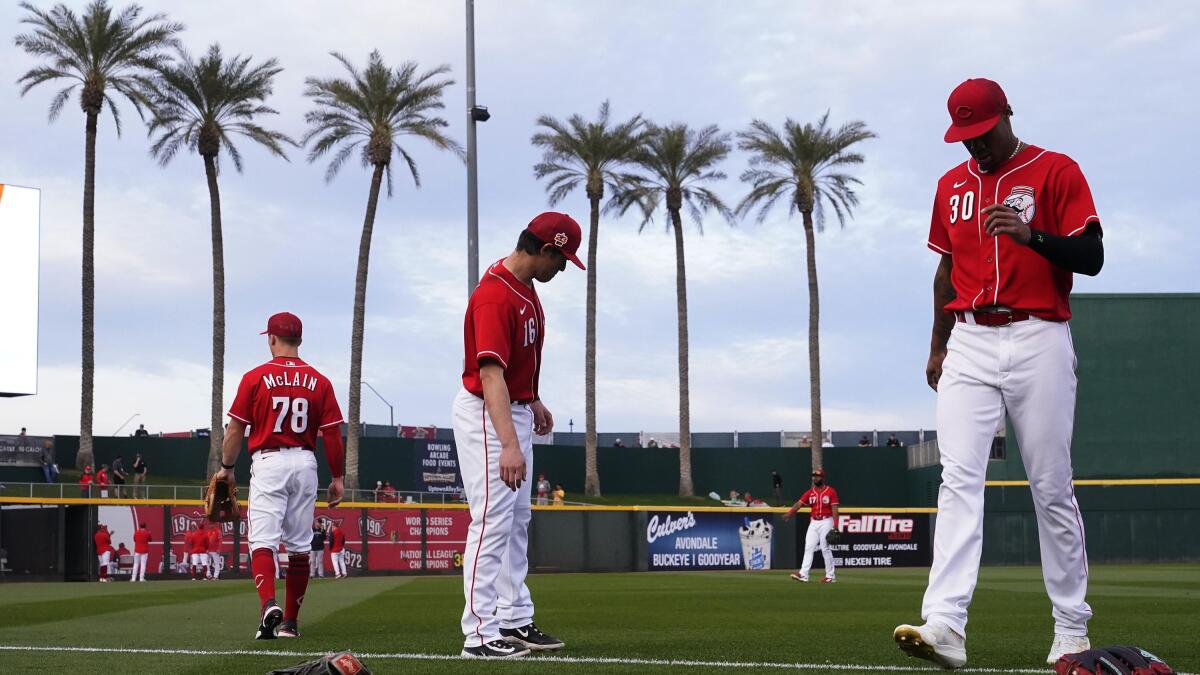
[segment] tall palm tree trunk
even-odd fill
[[[590,203],[589,241],[587,267],[585,365],[585,494],[589,496],[601,496],[597,452],[598,444],[596,422],[596,383],[595,379],[596,363],[596,272],[600,201],[600,195],[592,194],[588,196]]]
[[[212,369],[210,435],[210,445],[207,465],[208,475],[216,473],[220,468],[223,437],[223,380],[225,337],[225,310],[222,219],[215,156],[205,154],[203,158],[210,198],[213,276],[212,355]]]
[[[81,383],[80,442],[75,466],[81,469],[86,465],[94,464],[93,437],[94,342],[94,235],[95,153],[97,134],[98,110],[86,110],[85,165],[83,206],[82,269],[81,287],[82,291]]]
[[[671,208],[670,213],[675,239],[677,282],[678,361],[679,379],[679,456],[680,472],[679,495],[687,497],[694,496],[694,487],[692,477],[690,423],[688,318],[683,229],[679,209]]]
[[[819,300],[817,270],[816,266],[814,226],[811,210],[802,211],[806,244],[807,274],[809,301],[809,333],[808,337],[810,376],[811,418],[812,444],[812,466],[814,470],[823,466],[822,459],[823,433],[822,429],[819,342]]]
[[[356,277],[351,346],[351,357],[348,432],[344,486],[347,490],[357,490],[359,485],[359,437],[362,371],[362,356],[364,332],[365,301],[371,240],[381,184],[386,164],[376,163],[374,169],[360,243]]]

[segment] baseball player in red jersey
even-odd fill
[[[109,573],[114,549],[111,544],[111,536],[104,524],[98,525],[93,537],[99,565],[99,582],[110,582]]]
[[[222,468],[218,476],[233,483],[234,465],[247,425],[251,429],[248,445],[252,458],[248,514],[251,567],[262,606],[256,640],[298,636],[298,614],[309,581],[309,557],[317,487],[316,449],[319,430],[325,442],[325,451],[332,478],[328,491],[329,506],[340,503],[343,491],[344,461],[340,425],[344,421],[329,380],[299,358],[297,351],[303,337],[300,318],[285,312],[270,316],[266,332],[272,359],[244,374],[228,414],[230,418],[223,445]],[[282,544],[288,551],[285,606],[281,611],[275,599],[276,554]]]
[[[151,536],[146,523],[142,522],[139,527],[134,533],[133,537],[135,545],[134,548],[134,563],[133,572],[131,576],[131,581],[139,581],[144,582],[148,557],[150,550]]]
[[[208,552],[208,532],[202,520],[197,529],[190,533],[189,546],[189,551],[191,559],[191,571],[193,580],[205,579],[209,563]]]
[[[207,577],[210,580],[217,580],[223,565],[223,560],[221,551],[222,539],[222,535],[220,525],[218,524],[206,529],[207,543],[208,566]]]
[[[1075,358],[1068,324],[1073,273],[1097,275],[1103,263],[1102,231],[1090,190],[1078,165],[1070,157],[1021,142],[1012,131],[1010,106],[998,83],[977,78],[958,85],[947,102],[952,122],[944,140],[963,143],[972,158],[947,172],[938,182],[928,246],[942,257],[934,282],[935,317],[926,376],[938,394],[937,421],[943,481],[939,494],[933,563],[922,609],[923,626],[898,626],[893,635],[902,650],[950,668],[966,664],[965,630],[981,554],[985,475],[993,436],[1008,414],[1018,439],[1035,506],[1045,586],[1052,605],[1055,633],[1047,662],[1088,649],[1087,624],[1093,613],[1085,599],[1088,574],[1082,519],[1073,494],[1071,456],[1076,387]]]
[[[583,268],[576,254],[581,240],[580,226],[566,214],[550,212],[537,215],[520,235],[514,253],[490,266],[471,296],[465,318],[465,362],[462,387],[453,404],[453,426],[466,497],[472,517],[464,553],[464,591],[466,602],[461,624],[465,639],[462,656],[485,658],[513,658],[527,655],[532,650],[555,650],[565,643],[540,631],[533,621],[534,607],[525,579],[528,571],[528,527],[531,517],[532,436],[551,433],[554,419],[540,399],[538,387],[545,318],[533,281],[548,282],[570,261]]]
[[[836,583],[836,575],[831,548],[827,538],[830,532],[837,528],[839,501],[836,490],[825,484],[825,473],[823,469],[817,469],[812,472],[812,488],[805,492],[783,517],[785,521],[789,520],[803,507],[810,507],[810,522],[806,534],[804,554],[800,571],[789,576],[796,581],[808,582],[815,551],[819,548],[822,552],[826,572],[822,583]]]
[[[336,524],[332,526],[330,533],[330,553],[332,565],[335,573],[335,578],[344,578],[348,576],[345,558],[345,536],[343,530]]]

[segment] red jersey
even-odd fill
[[[222,535],[219,527],[214,527],[207,530],[207,547],[209,552],[219,552],[222,544]]]
[[[1077,164],[1067,156],[1029,145],[1018,154],[989,173],[982,173],[973,158],[949,171],[939,180],[934,204],[928,246],[936,252],[953,256],[952,282],[957,295],[944,309],[948,311],[968,311],[990,306],[1002,306],[1023,311],[1049,321],[1067,321],[1071,316],[1068,299],[1072,286],[1072,273],[1055,265],[1005,234],[994,238],[985,233],[982,209],[993,204],[1005,204],[1016,210],[1024,224],[1052,235],[1073,236],[1083,233],[1089,224],[1100,222],[1088,184]]]
[[[247,372],[242,379],[228,415],[249,425],[251,429],[249,448],[251,452],[266,448],[299,447],[316,450],[318,430],[342,423],[343,418],[330,382],[312,367],[297,357],[278,357]]]
[[[810,489],[803,494],[800,499],[801,504],[811,509],[811,519],[816,520],[821,520],[832,516],[832,507],[839,504],[837,493],[831,486],[824,486]]]
[[[489,268],[470,298],[465,318],[464,337],[465,352],[463,382],[465,389],[478,397],[484,396],[480,368],[483,363],[490,360],[502,365],[511,400],[527,402],[537,399],[542,345],[544,341],[544,314],[535,289],[522,283],[499,261]]]
[[[149,530],[144,528],[139,528],[134,533],[133,537],[135,545],[134,550],[135,553],[149,553],[151,538]]]
[[[334,526],[330,533],[331,546],[330,547],[331,552],[335,553],[340,552],[343,550],[345,543],[345,537],[343,532],[340,527]]]
[[[93,475],[85,473],[80,476],[79,483],[81,485],[90,485],[93,481]]]
[[[122,544],[116,551],[116,555],[119,556],[129,555],[130,551]]]
[[[208,550],[208,545],[207,532],[204,530],[196,530],[189,533],[188,547],[190,554],[207,554]]]
[[[97,555],[101,555],[107,552],[113,551],[111,544],[111,534],[106,530],[100,529],[94,535],[94,541]]]
[[[97,485],[103,486],[107,486],[109,483],[109,479],[106,470],[102,469],[96,473],[95,477],[95,481]]]

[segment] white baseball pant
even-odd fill
[[[334,572],[336,576],[346,576],[347,573],[345,557],[345,549],[335,552],[331,552],[331,560]]]
[[[223,566],[222,563],[223,562],[222,555],[218,552],[209,552],[208,555],[209,560],[208,563],[209,576],[215,579],[219,579],[219,574]]]
[[[251,551],[262,547],[277,552],[282,541],[288,553],[309,553],[312,541],[312,527],[317,488],[317,466],[314,452],[301,448],[283,448],[273,452],[255,452],[252,456],[250,490],[248,513],[249,528],[248,539]]]
[[[191,565],[195,567],[207,567],[208,563],[208,557],[206,553],[193,553],[191,556]]]
[[[136,553],[133,555],[134,561],[134,565],[131,580],[136,581],[145,581],[146,568],[148,557],[148,553]]]
[[[835,568],[831,548],[827,540],[827,535],[833,528],[834,520],[830,517],[818,520],[811,519],[806,534],[804,554],[801,567],[799,572],[801,577],[808,578],[814,559],[814,554],[817,549],[821,550],[825,566],[825,576],[831,579],[835,578]]]
[[[98,554],[98,560],[100,568],[104,570],[105,574],[112,575],[112,551],[108,551],[102,554]]]
[[[312,551],[310,558],[310,577],[324,577],[324,550],[321,551]]]
[[[531,515],[533,413],[527,405],[512,405],[513,421],[526,464],[526,474],[519,490],[513,491],[501,481],[499,470],[500,443],[483,400],[461,389],[453,404],[452,416],[460,469],[471,514],[463,562],[465,607],[461,623],[466,647],[475,647],[499,638],[499,630],[524,626],[534,619],[534,605],[525,581],[528,571],[528,531]]]
[[[937,428],[943,469],[934,539],[934,557],[922,611],[924,620],[943,624],[964,636],[968,609],[977,580],[981,554],[985,478],[993,438],[1007,411],[1015,431],[1034,499],[1044,580],[1051,603],[1056,633],[1084,636],[1092,612],[1086,600],[1088,569],[1082,520],[1073,492],[1070,451],[1073,431],[1076,388],[1075,357],[1068,324],[1031,319],[1000,327],[955,323],[938,387]]]

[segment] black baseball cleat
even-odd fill
[[[269,600],[262,612],[259,627],[256,632],[255,639],[259,640],[276,639],[275,630],[279,625],[282,620],[283,612],[275,600]]]
[[[530,655],[530,649],[510,643],[500,638],[476,647],[465,647],[460,655],[467,658],[490,659],[512,659],[524,657]]]
[[[513,644],[522,646],[534,651],[549,651],[563,648],[565,644],[560,640],[541,631],[535,623],[531,622],[524,626],[512,629],[500,629],[501,638]]]
[[[276,629],[275,632],[276,637],[281,638],[297,638],[301,636],[296,622],[292,620],[283,620]]]

